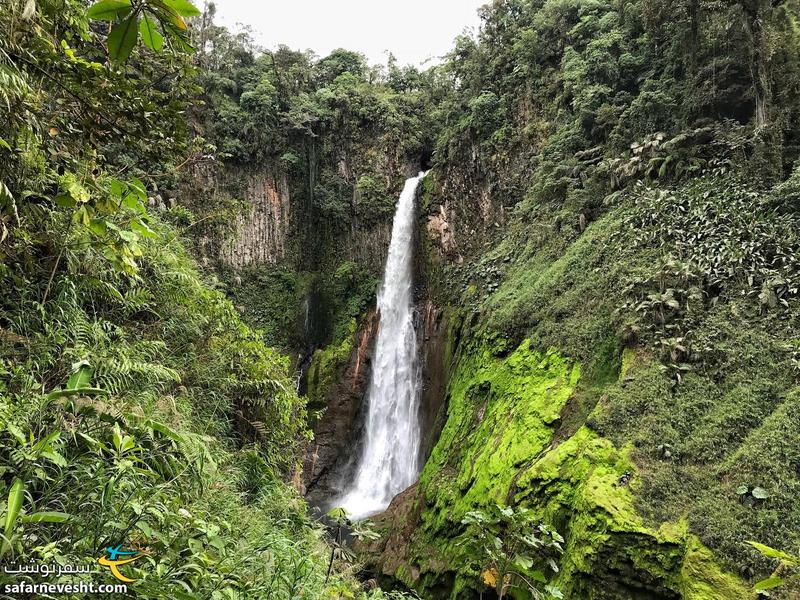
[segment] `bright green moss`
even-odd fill
[[[625,348],[622,353],[622,360],[620,372],[620,379],[624,378],[628,373],[629,369],[633,366],[636,359],[636,355],[634,350],[630,348]]]
[[[645,521],[635,507],[637,490],[641,483],[629,448],[618,449],[613,442],[584,425],[560,443],[552,441],[561,421],[560,414],[572,396],[584,393],[580,366],[552,350],[543,353],[532,349],[527,340],[505,357],[505,349],[493,339],[483,338],[481,342],[460,350],[451,380],[447,423],[421,478],[421,490],[427,505],[411,546],[410,558],[416,569],[400,568],[401,580],[431,596],[469,597],[480,581],[460,543],[464,530],[460,523],[466,511],[496,503],[524,504],[538,513],[542,521],[553,525],[567,538],[557,582],[567,598],[604,600],[639,597],[648,589],[654,598],[681,598],[703,600],[737,600],[750,597],[747,589],[737,578],[722,571],[711,554],[688,529],[686,520],[664,523],[660,528]],[[630,375],[635,356],[629,350],[623,357],[619,381]],[[588,385],[587,389],[597,393],[597,386]]]
[[[717,564],[711,551],[700,543],[696,537],[691,536],[688,541],[686,554],[680,575],[681,583],[680,590],[686,600],[726,600],[734,598],[749,598],[753,596],[752,592],[743,587],[741,581],[729,574],[722,571]]]
[[[326,394],[338,380],[340,370],[346,363],[354,347],[357,324],[356,319],[350,319],[346,333],[338,344],[331,344],[315,351],[307,376],[307,395],[313,407],[324,406]]]
[[[442,519],[458,520],[470,509],[493,502],[505,503],[517,469],[544,450],[550,440],[561,409],[571,394],[580,376],[580,367],[553,351],[542,353],[532,350],[526,340],[506,359],[496,357],[497,348],[487,344],[461,361],[453,376],[447,423],[422,476],[423,487],[445,487],[458,490],[458,500],[452,507],[446,502],[440,506]],[[453,453],[458,453],[457,467],[452,477],[441,478],[441,469],[453,466],[456,458]]]

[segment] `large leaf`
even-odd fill
[[[63,523],[71,520],[75,517],[67,513],[52,511],[46,511],[42,512],[39,512],[24,516],[20,518],[20,522],[31,523],[38,523],[42,522],[49,523]]]
[[[144,212],[145,210],[143,205],[137,194],[132,192],[128,194],[124,197],[122,201],[122,205],[127,208],[139,212]]]
[[[91,20],[115,21],[128,15],[131,9],[131,4],[130,0],[101,0],[91,6],[87,11],[87,15]]]
[[[800,559],[785,552],[754,541],[748,541],[747,543],[754,547],[765,557],[778,559],[792,566],[796,566],[800,565]]]
[[[534,561],[530,556],[524,555],[515,555],[513,560],[515,564],[519,567],[524,570],[530,569],[533,565]]]
[[[6,515],[4,530],[4,535],[7,541],[9,539],[13,530],[23,503],[25,487],[23,482],[20,478],[15,478],[8,495]]]
[[[160,32],[157,30],[155,21],[148,16],[146,16],[141,20],[139,28],[142,39],[145,45],[152,50],[159,51],[163,48],[164,39]]]
[[[80,388],[88,387],[93,374],[93,370],[87,360],[83,360],[72,365],[73,369],[73,372],[70,376],[66,385],[66,388],[72,390]]]
[[[782,586],[785,583],[783,579],[774,576],[760,581],[755,584],[753,590],[760,591],[772,589]]]
[[[151,238],[157,238],[160,236],[154,231],[145,223],[138,219],[134,219],[130,224],[132,230],[136,232],[140,235],[144,237]]]
[[[108,395],[109,391],[100,388],[82,387],[84,388],[73,389],[55,390],[47,394],[46,399],[51,400],[65,397],[80,396],[103,395]]]
[[[173,10],[179,15],[185,17],[190,17],[199,16],[202,12],[188,0],[163,0],[164,4]]]
[[[147,201],[147,193],[145,185],[139,179],[134,177],[128,183],[129,186],[134,192],[142,202]]]
[[[120,63],[125,62],[128,58],[138,38],[138,32],[137,15],[133,14],[122,21],[114,25],[108,37],[108,51],[109,57],[113,62]]]

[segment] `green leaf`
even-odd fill
[[[137,242],[139,238],[137,234],[131,231],[120,230],[118,233],[121,239],[129,243],[133,243]]]
[[[81,205],[73,214],[72,219],[74,223],[81,224],[88,228],[91,224],[91,218],[88,210],[87,209],[86,205]]]
[[[10,489],[8,497],[4,530],[4,535],[7,540],[10,537],[16,523],[24,498],[25,487],[23,481],[16,477]]]
[[[46,399],[51,400],[65,397],[78,396],[104,395],[108,395],[108,391],[103,389],[97,388],[84,387],[77,389],[73,389],[55,390],[47,394]]]
[[[130,225],[132,230],[138,233],[144,237],[151,238],[157,238],[160,236],[155,232],[146,224],[142,220],[136,219],[131,221]]]
[[[1,179],[0,181],[0,200],[4,200],[4,203],[13,202],[14,197],[9,189]]]
[[[117,179],[110,179],[110,190],[111,194],[117,197],[121,197],[128,188],[127,184]]]
[[[87,12],[87,17],[94,20],[115,21],[128,15],[131,9],[131,4],[130,0],[101,0],[91,6]]]
[[[71,208],[75,207],[77,204],[74,198],[67,194],[60,194],[53,199],[56,205],[60,207]]]
[[[48,459],[58,466],[67,468],[68,464],[65,458],[60,453],[53,451],[42,451],[41,456]]]
[[[33,450],[38,452],[39,451],[46,450],[50,448],[52,442],[57,441],[60,437],[60,431],[54,431],[33,445]]]
[[[796,565],[800,563],[800,559],[782,551],[754,541],[746,541],[749,544],[759,551],[765,557],[778,559],[786,562],[791,565]]]
[[[70,521],[74,519],[73,515],[67,513],[54,511],[46,511],[44,512],[39,512],[24,516],[20,518],[20,522],[31,523],[38,523],[42,522],[47,523],[62,523]]]
[[[527,575],[533,580],[542,583],[546,583],[547,580],[543,572],[537,570],[530,573]]]
[[[201,15],[201,11],[188,0],[163,0],[163,4],[170,8],[179,15],[185,17],[192,17]]]
[[[737,487],[736,491],[737,495],[743,495],[747,494],[749,490],[748,486],[744,485],[741,485]]]
[[[106,220],[95,218],[90,220],[89,229],[96,235],[101,237],[107,234],[107,229]]]
[[[150,419],[146,419],[139,424],[143,427],[148,428],[158,432],[162,435],[178,443],[185,443],[185,438],[181,435],[163,423]],[[135,419],[135,417],[126,415],[126,418]]]
[[[757,499],[762,500],[769,498],[769,494],[764,488],[760,487],[756,487],[751,491],[752,496]]]
[[[760,581],[755,584],[753,588],[755,591],[759,591],[773,589],[782,586],[785,582],[784,580],[778,577],[773,576],[766,579]]]
[[[13,435],[14,438],[22,445],[26,444],[27,440],[24,434],[21,429],[14,424],[10,422],[6,424],[6,430]]]
[[[559,600],[563,600],[564,596],[560,589],[555,586],[551,584],[545,587],[545,591],[553,598]]]
[[[122,202],[123,206],[129,209],[134,210],[138,212],[144,212],[145,210],[143,205],[137,193],[131,192],[125,196]]]
[[[156,24],[149,16],[145,16],[140,23],[139,28],[142,40],[147,47],[155,51],[160,51],[163,47],[164,39],[160,32],[156,29]]]
[[[77,203],[86,203],[91,199],[91,195],[87,189],[80,183],[74,173],[68,172],[60,177],[59,182],[62,189]]]
[[[115,448],[118,452],[122,445],[123,436],[118,422],[115,422],[113,429],[113,433],[112,440]]]
[[[108,54],[111,61],[117,63],[124,63],[128,58],[138,38],[137,15],[133,14],[122,21],[114,24],[108,38]]]
[[[73,371],[67,382],[66,388],[70,390],[87,387],[93,375],[93,370],[87,361],[84,360],[72,365]]]
[[[129,185],[142,202],[147,202],[147,193],[145,185],[137,178],[133,178],[129,181]]]
[[[531,557],[524,555],[518,555],[514,557],[514,563],[519,567],[524,570],[530,569],[533,565],[533,560]]]
[[[129,436],[124,436],[121,442],[119,450],[123,453],[134,448],[135,446],[135,441],[133,437]]]

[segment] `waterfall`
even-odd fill
[[[394,219],[391,240],[383,280],[378,295],[380,322],[367,397],[368,409],[365,426],[365,439],[352,486],[335,505],[343,507],[354,520],[382,511],[388,506],[393,497],[413,483],[419,474],[418,456],[420,447],[419,392],[420,379],[418,369],[416,335],[413,322],[413,244],[415,224],[414,201],[418,184],[426,173],[421,173],[416,177],[408,179],[399,199]]]

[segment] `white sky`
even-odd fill
[[[371,64],[386,63],[386,50],[390,50],[397,58],[400,64],[419,64],[429,58],[441,56],[452,49],[454,39],[467,27],[478,28],[477,8],[490,0],[216,0],[217,12],[216,22],[234,30],[237,22],[252,26],[256,43],[269,49],[284,44],[295,50],[313,49],[321,57],[340,47],[364,53]],[[194,0],[201,8],[204,0]]]

